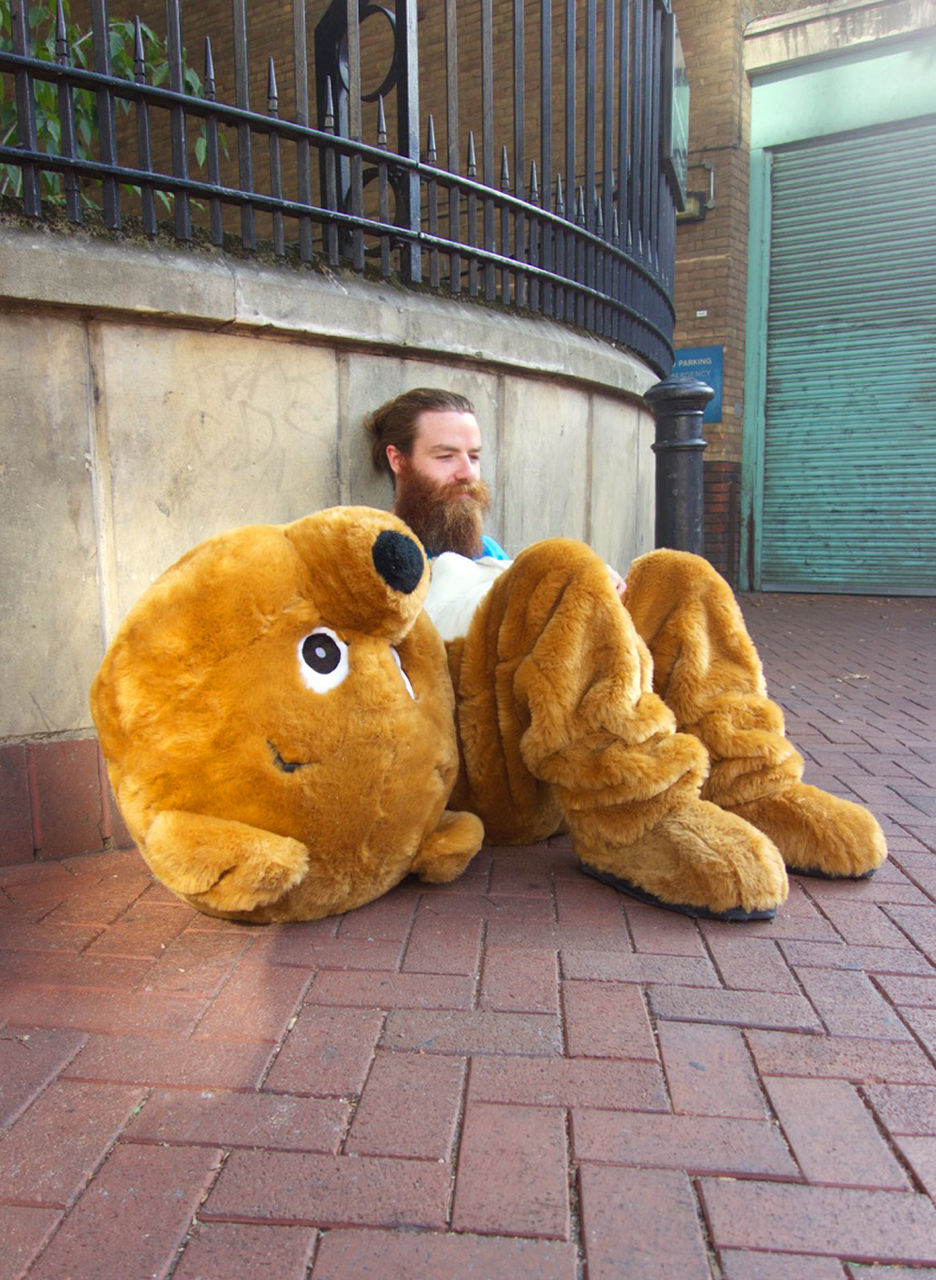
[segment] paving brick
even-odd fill
[[[718,974],[726,987],[743,990],[792,994],[800,989],[776,942],[763,939],[749,939],[722,931],[708,934],[707,939]]]
[[[919,1009],[907,1006],[903,1010],[903,1016],[906,1021],[932,1057],[936,1058],[936,1010],[926,1009]]]
[[[821,943],[783,942],[781,948],[787,960],[797,971],[809,967],[828,969],[861,970],[870,973],[886,973],[916,975],[931,972],[931,968],[925,955],[909,946],[902,949],[878,947],[866,947]]]
[[[6,1025],[0,1033],[0,1127],[5,1128],[26,1108],[73,1059],[86,1041],[86,1036],[79,1032],[68,1030],[37,1030]]]
[[[674,1111],[685,1114],[713,1116],[731,1116],[761,1119],[767,1116],[766,1103],[740,1030],[730,1027],[704,1024],[663,1021],[657,1026],[662,1059]]]
[[[589,1280],[662,1280],[671,1276],[686,1280],[710,1280],[710,1272],[696,1204],[688,1178],[680,1171],[652,1169],[644,1170],[585,1166],[580,1172],[581,1225]]]
[[[765,1084],[778,1118],[803,1174],[810,1182],[869,1188],[909,1189],[909,1183],[900,1165],[883,1140],[872,1116],[851,1084],[842,1080],[821,1080],[768,1077]]]
[[[0,1255],[0,1280],[21,1280],[29,1271],[30,1264],[54,1232],[62,1218],[61,1212],[44,1208],[0,1205],[0,1237],[3,1241],[3,1249]]]
[[[102,932],[101,927],[92,925],[53,924],[28,920],[12,920],[4,923],[3,940],[4,948],[21,952],[44,951],[57,951],[76,954],[87,949]]]
[[[573,1244],[549,1240],[530,1240],[431,1233],[346,1230],[332,1230],[323,1235],[312,1273],[313,1280],[366,1280],[369,1276],[376,1280],[392,1276],[394,1280],[435,1280],[439,1277],[451,1277],[460,1280],[491,1280],[495,1277],[509,1277],[513,1280],[575,1280],[578,1273],[577,1252]]]
[[[145,985],[147,989],[183,992],[211,997],[215,996],[227,980],[250,944],[242,934],[223,934],[203,933],[186,929],[169,944],[150,967]]]
[[[469,1078],[469,1098],[480,1100],[567,1107],[578,1104],[611,1109],[653,1111],[668,1110],[667,1096],[662,1073],[657,1063],[633,1061],[613,1061],[590,1058],[511,1058],[477,1057],[472,1060]]]
[[[490,1234],[567,1239],[571,1231],[564,1115],[557,1109],[473,1102],[465,1110],[451,1223],[456,1230]]]
[[[425,1051],[430,1053],[553,1055],[562,1053],[561,1029],[558,1019],[549,1015],[476,1010],[468,1012],[428,1011],[394,1011],[388,1015],[381,1042],[387,1049]]]
[[[865,1088],[864,1092],[884,1126],[893,1134],[916,1134],[936,1136],[936,1086],[925,1087],[917,1085],[883,1084],[874,1083]]]
[[[870,902],[861,903],[836,897],[822,899],[823,911],[847,944],[871,947],[876,946],[898,948],[906,946],[906,940],[901,932],[877,904]]]
[[[863,1039],[800,1035],[793,1033],[754,1030],[748,1033],[748,1039],[758,1070],[763,1074],[822,1077],[838,1077],[871,1084],[886,1081],[897,1084],[936,1084],[936,1068],[917,1044]]]
[[[338,926],[336,937],[341,940],[359,939],[369,941],[388,941],[403,942],[408,937],[419,901],[420,893],[416,887],[405,884],[396,887],[392,892],[341,917]]]
[[[495,1010],[558,1014],[559,1007],[558,959],[555,951],[495,946],[488,946],[485,951],[479,1003],[481,1007]]]
[[[908,1137],[897,1137],[896,1143],[917,1179],[932,1199],[936,1202],[936,1137]]]
[[[68,988],[68,998],[64,1000],[62,988],[18,984],[16,988],[0,991],[0,1014],[15,1023],[34,1027],[67,1028],[110,1034],[133,1033],[185,1033],[191,1030],[204,1009],[202,998],[156,993],[137,992],[133,1001],[128,1003],[124,992]]]
[[[648,990],[652,1012],[660,1019],[678,1019],[749,1027],[778,1028],[793,1030],[821,1030],[821,1024],[815,1013],[802,996],[763,992],[697,989],[654,985]]]
[[[496,855],[492,859],[489,884],[486,891],[493,897],[513,896],[551,900],[553,891],[551,859],[540,846],[530,847],[495,849]]]
[[[885,1267],[874,1264],[867,1266],[856,1264],[849,1264],[848,1273],[850,1280],[936,1280],[936,1269],[927,1268],[891,1267]]]
[[[474,978],[452,974],[427,974],[353,970],[343,971],[334,970],[317,974],[307,1000],[309,1004],[382,1009],[470,1009],[474,1002]]]
[[[914,1006],[932,1009],[936,1008],[936,977],[909,977],[890,975],[877,975],[875,980],[877,985],[891,1002],[898,1006]]]
[[[136,903],[106,930],[100,931],[88,949],[90,955],[111,955],[158,958],[185,927],[191,917],[192,909],[180,904],[178,908]]]
[[[189,1145],[209,1145],[223,1148],[256,1147],[335,1154],[344,1135],[350,1111],[349,1103],[338,1099],[319,1099],[271,1093],[204,1089],[164,1089],[154,1091],[128,1128],[128,1135],[132,1140]]]
[[[841,1262],[827,1257],[805,1257],[788,1254],[773,1254],[742,1250],[723,1250],[720,1255],[722,1270],[722,1280],[845,1280],[846,1274]],[[885,1274],[879,1280],[890,1280]]]
[[[12,982],[31,982],[41,986],[56,986],[60,988],[82,988],[90,990],[127,992],[133,990],[153,973],[153,964],[148,960],[130,960],[119,957],[76,955],[56,951],[34,952],[20,952],[0,950],[0,980]]]
[[[565,1016],[567,1045],[570,1056],[617,1057],[656,1061],[658,1056],[651,1026],[641,991],[633,985],[620,983],[592,983],[569,981],[562,984],[562,997]]]
[[[305,1280],[315,1244],[315,1231],[308,1227],[255,1225],[220,1223],[199,1223],[191,1233],[177,1266],[172,1272],[173,1280],[231,1280],[255,1280],[262,1276],[275,1276],[277,1280]]]
[[[440,916],[434,909],[422,911],[417,917],[406,949],[402,967],[406,971],[422,973],[445,973],[475,976],[479,965],[482,923],[479,919],[453,919],[447,916]]]
[[[593,927],[606,927],[620,932],[626,937],[622,894],[580,871],[575,877],[560,877],[556,882],[555,894],[558,924],[562,927],[581,925]]]
[[[272,972],[268,965],[245,962],[239,965],[199,1022],[194,1035],[196,1041],[209,1037],[230,1037],[235,1034],[245,1040],[279,1040],[285,1033],[292,1017],[301,1001],[311,978],[300,971],[283,966]]]
[[[275,1051],[268,1043],[205,1041],[198,1043],[180,1037],[91,1035],[87,1036],[87,1043],[63,1072],[64,1077],[88,1081],[213,1088],[257,1088]]]
[[[116,1140],[132,1111],[146,1097],[143,1089],[124,1086],[92,1085],[58,1081],[51,1084],[4,1135],[0,1165],[0,1200],[27,1202],[64,1209],[68,1207]]]
[[[796,1176],[796,1167],[782,1138],[769,1120],[601,1111],[578,1107],[572,1113],[573,1149],[575,1160],[619,1165],[681,1169],[693,1173],[740,1174],[783,1177]]]
[[[103,1276],[161,1276],[168,1270],[221,1160],[221,1152],[214,1149],[118,1145],[53,1238],[30,1274],[32,1280],[99,1280]]]
[[[933,1264],[936,1260],[936,1208],[927,1196],[904,1192],[817,1187],[792,1184],[704,1179],[700,1185],[713,1240],[717,1248],[744,1248],[835,1256],[867,1261]]]
[[[780,908],[775,919],[761,924],[753,923],[744,925],[744,933],[752,938],[761,938],[779,943],[786,940],[841,943],[841,939],[832,925],[802,891],[794,878],[790,879],[790,897]],[[700,922],[701,931],[707,936],[716,931],[736,931],[737,925],[715,922]]]
[[[705,957],[705,950],[695,921],[686,916],[649,907],[632,900],[623,899],[627,924],[636,951],[657,954]]]
[[[865,974],[841,971],[827,971],[805,968],[798,974],[810,1000],[829,1031],[833,1035],[897,1041],[910,1039],[910,1033],[893,1008],[882,997]]]
[[[348,1154],[393,1156],[442,1160],[450,1160],[464,1087],[466,1063],[464,1059],[424,1054],[379,1052],[375,1059],[353,1119],[345,1148]]]
[[[430,921],[454,923],[458,926],[472,924],[491,924],[504,919],[524,924],[529,927],[548,928],[555,924],[555,911],[551,897],[508,894],[495,895],[487,890],[462,891],[439,894],[434,892],[424,894],[414,928],[428,926]],[[457,880],[451,888],[459,887]]]
[[[361,1092],[384,1021],[382,1013],[370,1010],[334,1009],[322,1006],[305,1006],[286,1039],[264,1085],[270,1090],[317,1096],[341,1096]]]
[[[199,1215],[202,1220],[264,1221],[279,1224],[295,1223],[326,1228],[331,1226],[418,1227],[438,1229],[444,1225],[450,1190],[450,1168],[436,1161],[346,1156],[333,1157],[295,1152],[233,1151]]]
[[[601,925],[572,924],[566,925],[546,924],[505,917],[488,919],[486,930],[486,946],[558,950],[569,948],[599,949],[609,954],[620,953],[632,954],[633,948],[627,932],[618,926],[613,928]]]
[[[134,875],[110,873],[105,879],[84,883],[79,879],[72,877],[72,890],[50,914],[49,919],[55,923],[87,923],[109,925],[130,908],[148,886],[149,876],[142,870],[137,868]]]
[[[563,946],[560,955],[563,976],[568,979],[641,983],[670,982],[687,986],[718,986],[721,982],[708,958],[649,954],[624,951],[611,952],[575,946]]]
[[[912,907],[896,905],[891,905],[886,908],[887,913],[894,922],[910,939],[913,944],[930,956],[936,953],[936,905],[929,907]],[[932,840],[931,847],[936,847],[936,840]]]
[[[298,967],[308,973],[318,970],[336,969],[363,970],[395,970],[399,968],[404,948],[403,940],[349,936],[339,939],[327,930],[337,928],[337,921],[318,921],[307,924],[299,923],[280,928],[259,946],[257,954],[264,956],[277,965]],[[318,925],[325,926],[320,933],[302,933],[307,929],[312,929]],[[293,929],[300,931],[293,936]]]

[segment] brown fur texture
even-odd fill
[[[129,829],[154,873],[174,892],[208,914],[258,922],[314,918],[347,910],[379,897],[411,871],[434,883],[456,877],[481,845],[483,831],[476,816],[445,811],[457,767],[453,704],[443,645],[421,608],[429,576],[421,548],[395,516],[363,508],[325,510],[289,525],[244,527],[211,539],[187,554],[142,596],[112,642],[92,689],[92,709],[113,787]],[[347,646],[347,673],[334,687],[324,687],[301,655],[303,638],[322,636],[326,658],[335,658],[329,633]],[[386,534],[404,538],[412,580],[397,588],[378,571],[375,545]]]
[[[463,638],[445,648],[421,607],[428,577],[422,549],[399,519],[363,508],[335,508],[289,525],[245,528],[214,538],[186,555],[145,594],[114,639],[95,682],[91,703],[114,789],[130,830],[156,875],[179,895],[209,914],[259,922],[311,918],[344,911],[378,897],[411,872],[432,883],[459,876],[486,834],[498,843],[530,843],[567,828],[584,870],[656,902],[700,913],[746,918],[770,915],[788,892],[786,868],[849,876],[867,874],[886,856],[881,829],[865,809],[802,784],[802,759],[785,738],[781,710],[767,698],[761,666],[731,591],[705,561],[678,552],[656,551],[632,565],[622,608],[603,562],[582,543],[556,539],[529,547],[494,583]],[[348,649],[343,679],[321,689],[303,668],[303,638],[318,635],[324,660],[334,639]],[[379,567],[375,548],[382,537],[402,538],[416,558],[413,581],[404,585]]]
[[[495,584],[476,613],[465,640],[449,646],[463,765],[452,801],[481,815],[490,838],[505,843],[536,841],[565,823],[579,858],[588,869],[626,882],[639,892],[665,903],[720,913],[771,911],[786,897],[787,883],[783,862],[771,841],[744,821],[700,799],[708,759],[697,738],[677,732],[673,713],[652,690],[652,658],[614,592],[605,566],[593,552],[578,542],[551,540],[525,550]]]
[[[752,823],[777,845],[789,870],[818,875],[860,877],[873,872],[886,858],[886,842],[876,819],[865,808],[802,783],[803,759],[786,738],[783,713],[768,697],[761,664],[731,589],[705,560],[684,552],[654,552],[635,561],[628,572],[627,607],[653,658],[654,687],[672,710],[680,729],[697,737],[707,747],[711,769],[702,790],[703,797]]]

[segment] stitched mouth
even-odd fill
[[[311,765],[312,761],[285,761],[274,744],[268,740],[268,744],[273,754],[273,762],[276,768],[288,774]]]

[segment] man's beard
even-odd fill
[[[490,506],[489,489],[483,481],[455,484],[438,482],[421,474],[406,460],[398,477],[394,513],[411,527],[430,556],[452,551],[470,558],[478,557],[484,551],[481,539],[483,518]]]

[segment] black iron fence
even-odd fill
[[[183,15],[181,0],[138,2],[145,18],[114,18],[106,0],[88,0],[83,24],[61,0],[46,13],[26,0],[0,0],[0,192],[32,218],[58,207],[73,224],[93,214],[115,231],[129,222],[155,237],[164,218],[182,242],[198,239],[338,267],[554,317],[628,348],[665,374],[671,363],[674,210],[681,198],[685,157],[685,87],[671,0],[436,0],[418,17],[416,0],[289,0],[264,8],[260,29],[245,0],[204,0]],[[262,69],[247,54],[261,44]]]

